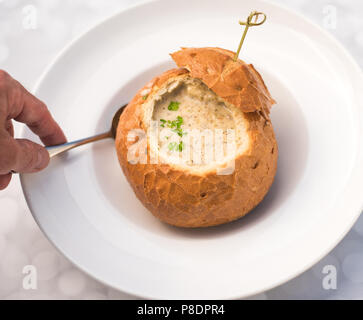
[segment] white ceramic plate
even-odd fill
[[[200,230],[187,230],[171,227],[156,220],[137,200],[120,170],[112,141],[105,141],[73,151],[53,160],[46,170],[38,174],[22,175],[21,180],[30,209],[43,231],[59,250],[83,270],[108,285],[138,296],[153,298],[236,298],[258,293],[283,283],[309,268],[331,250],[349,230],[361,212],[363,200],[363,131],[363,77],[358,67],[342,47],[326,33],[300,16],[276,5],[261,1],[160,0],[146,3],[121,12],[100,24],[68,46],[45,73],[36,89],[36,94],[45,101],[71,140],[107,130],[114,111],[132,97],[136,91],[154,76],[175,65],[167,55],[182,46],[218,46],[235,50],[243,29],[236,23],[255,9],[265,12],[269,18],[264,26],[250,29],[240,57],[254,64],[262,74],[277,104],[271,112],[279,147],[278,173],[272,188],[262,203],[248,217],[223,226]],[[27,131],[25,137],[36,139]]]

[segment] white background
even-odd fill
[[[92,279],[73,266],[48,242],[35,223],[24,200],[18,177],[14,177],[9,187],[0,193],[0,299],[121,299],[134,298],[107,287]],[[124,8],[140,1],[136,0],[36,0],[32,1],[18,0],[0,0],[0,68],[7,71],[29,89],[33,87],[37,79],[54,57],[67,43],[98,22]],[[363,299],[363,218],[360,218],[354,227],[341,243],[325,258],[311,269],[295,279],[279,287],[251,298],[265,299],[328,298],[351,299]],[[303,14],[331,32],[351,53],[363,68],[363,0],[274,0]],[[38,290],[26,290],[22,288],[23,267],[29,264],[36,265],[38,272]],[[336,290],[324,290],[322,284],[323,275],[322,270],[325,265],[332,265],[336,267],[338,280]],[[336,7],[336,27],[326,22],[326,14]]]

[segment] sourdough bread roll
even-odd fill
[[[274,102],[260,75],[253,67],[240,60],[233,62],[233,52],[218,48],[185,48],[171,55],[179,68],[170,70],[155,78],[137,93],[121,115],[116,136],[116,148],[120,164],[126,177],[138,198],[151,213],[164,222],[179,227],[204,227],[217,225],[238,219],[253,209],[264,197],[272,184],[277,167],[278,149],[269,115],[271,106]],[[156,129],[159,134],[151,135]]]

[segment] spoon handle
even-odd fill
[[[108,138],[112,138],[112,133],[110,132],[106,132],[101,134],[100,134],[82,139],[71,142],[68,142],[64,144],[53,146],[46,147],[46,148],[49,153],[50,159],[54,156],[64,152],[82,145],[101,140]]]

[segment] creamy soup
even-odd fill
[[[174,153],[181,152],[186,148],[190,147],[191,155],[193,150],[193,138],[190,137],[191,130],[196,129],[200,132],[202,159],[203,164],[207,148],[213,148],[216,140],[215,129],[221,129],[223,142],[226,142],[227,129],[235,129],[235,123],[233,114],[219,97],[204,84],[200,80],[194,79],[189,81],[182,81],[171,83],[163,95],[155,102],[152,119],[158,122],[159,128],[162,133],[159,137],[158,143],[161,150],[166,150],[169,154]],[[212,130],[213,134],[213,139],[209,140],[204,137],[203,132],[207,129]],[[191,156],[187,164],[191,165],[195,162]]]

